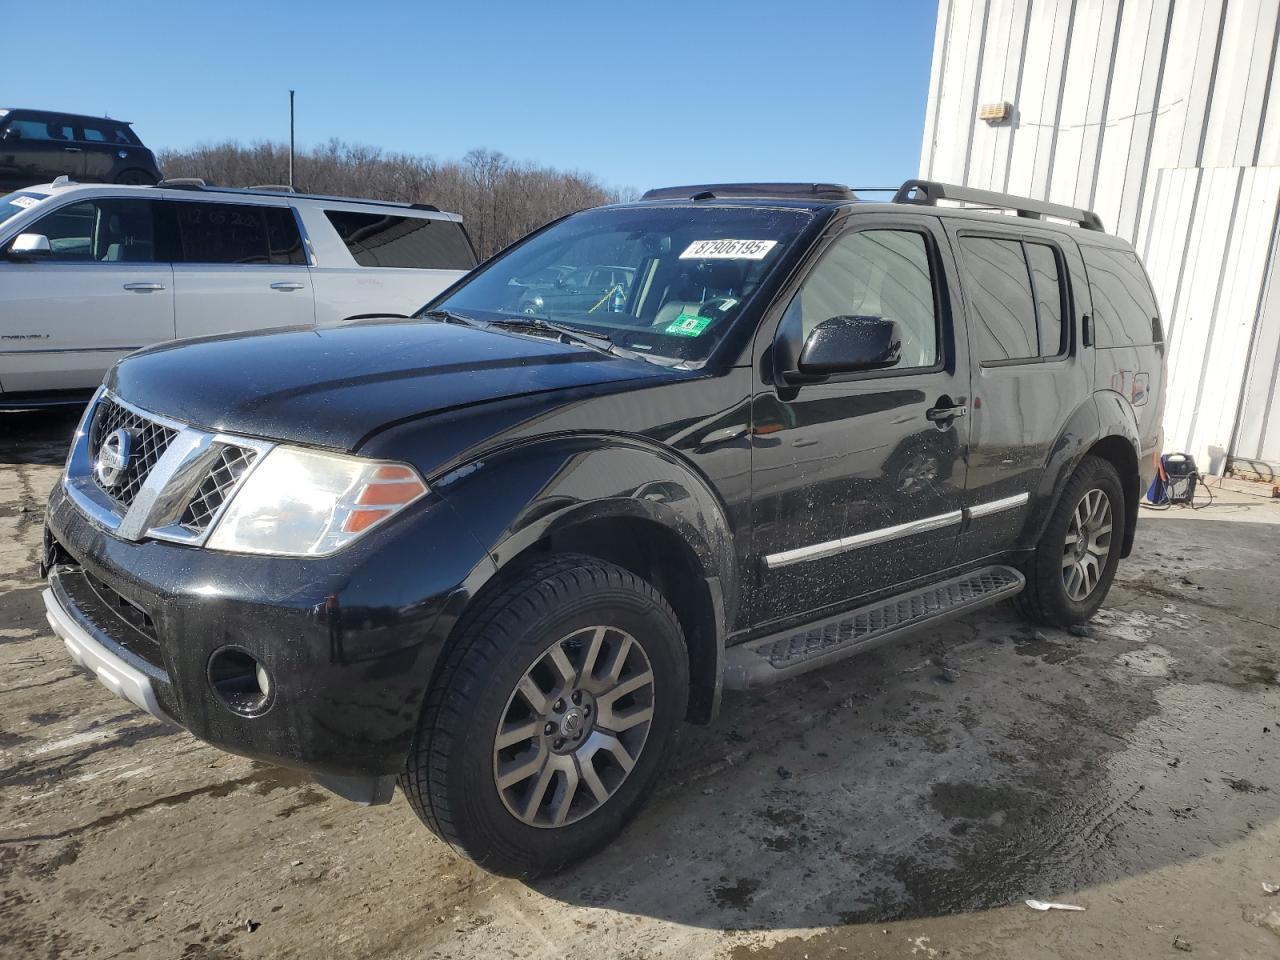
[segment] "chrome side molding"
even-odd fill
[[[960,523],[963,517],[961,509],[950,512],[825,542],[768,555],[764,558],[768,569],[775,569],[802,562],[825,558],[850,550],[882,543],[899,538],[933,530]]]
[[[850,536],[767,555],[765,561],[767,569],[777,569],[797,563],[826,558],[840,553],[958,524],[965,519],[977,519],[1020,507],[1029,502],[1031,494],[1024,492],[1018,494],[966,508]]]

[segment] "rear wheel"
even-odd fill
[[[1093,455],[1086,456],[1069,481],[1049,521],[1028,570],[1027,585],[1016,601],[1022,612],[1039,622],[1056,627],[1086,622],[1103,603],[1114,577],[1125,532],[1125,505],[1123,489],[1113,464]]]
[[[153,176],[143,170],[137,169],[130,169],[124,171],[117,176],[115,182],[124,185],[155,185],[157,181]]]
[[[425,825],[461,853],[492,872],[524,876],[553,872],[605,845],[636,812],[662,775],[687,699],[687,656],[679,623],[667,603],[650,584],[622,568],[592,558],[575,556],[543,561],[488,598],[482,598],[459,626],[459,636],[430,692],[400,785]]]

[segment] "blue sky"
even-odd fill
[[[718,180],[831,180],[862,186],[895,184],[917,172],[937,0],[792,0],[788,2],[546,2],[364,2],[250,3],[63,3],[55,14],[45,5],[4,0],[4,105],[41,107],[126,118],[153,148],[190,146],[205,141],[287,139],[287,89],[297,89],[297,142],[308,146],[335,137],[394,150],[456,158],[472,147],[494,148],[517,159],[592,172],[608,185],[635,187]]]

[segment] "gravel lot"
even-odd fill
[[[1227,494],[1207,510],[1144,513],[1137,550],[1086,637],[1029,628],[1003,607],[950,625],[936,633],[759,693],[730,695],[717,725],[686,729],[674,771],[649,808],[610,850],[560,877],[531,885],[490,877],[456,858],[418,824],[403,801],[363,811],[284,771],[221,753],[151,720],[74,668],[44,622],[35,568],[44,500],[60,469],[74,415],[0,415],[0,956],[17,958],[484,957],[973,958],[1106,957],[1274,957],[1280,955],[1280,897],[1267,897],[1261,884],[1280,882],[1280,502]],[[1038,913],[1022,904],[1027,897],[1081,904],[1085,913]]]

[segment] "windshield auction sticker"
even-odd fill
[[[679,316],[663,330],[665,334],[678,336],[693,337],[699,336],[711,322],[712,318],[699,315],[695,313],[681,312]]]
[[[680,255],[680,259],[723,259],[762,260],[778,242],[774,240],[763,240],[718,239],[714,240],[697,240],[690,244]]]

